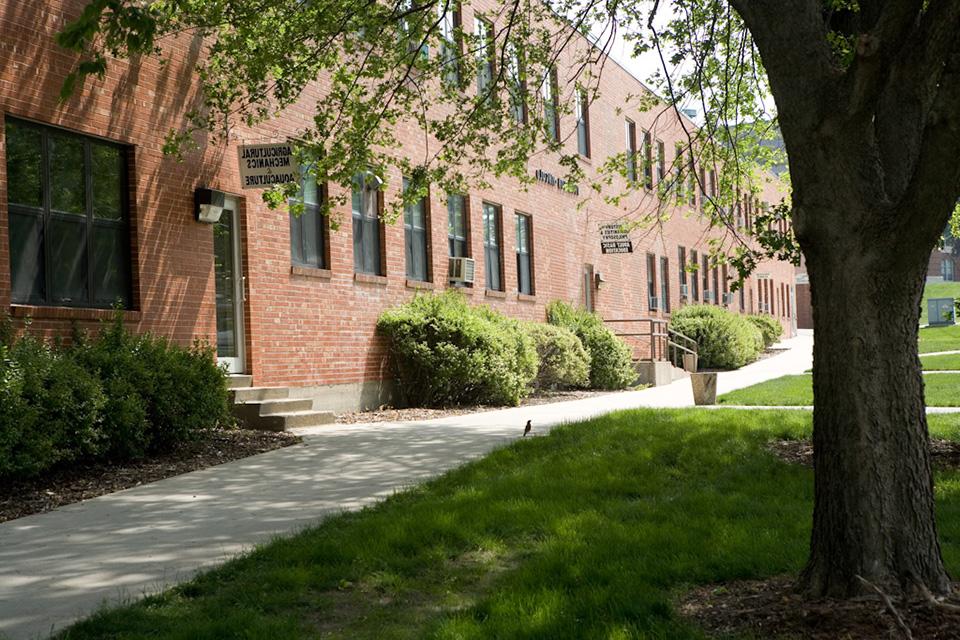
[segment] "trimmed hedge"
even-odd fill
[[[201,429],[232,425],[225,373],[216,363],[212,348],[199,344],[187,349],[151,335],[134,336],[125,331],[120,313],[114,322],[92,339],[78,334],[70,347],[51,346],[33,337],[12,338],[10,332],[1,332],[6,342],[0,345],[0,477],[30,477],[59,465],[107,460],[120,461],[173,450],[177,444],[196,437]]]
[[[378,320],[377,329],[389,339],[391,359],[402,398],[408,405],[435,407],[469,404],[516,405],[529,393],[529,385],[537,374],[538,361],[534,341],[523,329],[521,323],[486,307],[471,307],[460,292],[448,291],[441,294],[418,295],[410,302],[384,312]]]
[[[741,367],[755,360],[763,349],[763,334],[754,324],[744,317],[716,306],[708,305],[691,305],[684,307],[673,313],[670,322],[671,328],[696,341],[698,345],[698,362],[700,368],[711,369],[733,369]]]
[[[764,348],[768,348],[777,342],[783,334],[783,327],[781,323],[770,315],[746,315],[746,319],[759,329],[763,337]]]
[[[589,386],[590,357],[578,338],[572,331],[558,326],[535,322],[527,322],[523,326],[534,342],[539,360],[539,368],[533,385],[540,389],[559,389],[582,388]]]
[[[629,346],[604,325],[602,320],[597,314],[581,309],[576,309],[562,301],[556,300],[547,305],[547,319],[550,324],[568,329],[577,335],[590,357],[590,387],[595,388],[612,390],[625,388],[636,381],[637,375],[632,363],[632,354]]]

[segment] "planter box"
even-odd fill
[[[716,403],[717,389],[717,373],[691,373],[691,381],[693,392],[695,405],[712,405]]]

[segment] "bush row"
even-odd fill
[[[604,327],[597,316],[575,311],[566,305],[557,315],[563,320],[549,324],[517,321],[484,306],[470,306],[460,292],[448,291],[440,294],[419,295],[410,302],[382,313],[378,321],[378,331],[388,338],[391,360],[402,401],[411,406],[443,406],[473,404],[516,405],[534,388],[553,389],[593,387],[609,389],[622,388],[633,382],[636,377],[631,365],[629,348]]]
[[[109,460],[124,460],[170,451],[176,444],[194,438],[201,429],[231,424],[225,373],[217,366],[212,348],[198,343],[191,348],[180,347],[153,335],[132,335],[124,329],[119,312],[116,320],[93,338],[78,333],[68,347],[50,345],[28,335],[14,340],[6,330],[0,346],[0,477],[31,477],[58,465]]]
[[[783,333],[783,326],[778,320],[768,315],[746,315],[746,319],[756,326],[761,332],[764,345],[764,348],[768,348],[778,342]]]
[[[764,335],[753,320],[713,305],[692,305],[683,307],[672,314],[670,327],[696,341],[698,346],[698,367],[706,369],[734,369],[756,360],[764,348]]]

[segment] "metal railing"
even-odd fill
[[[605,324],[613,325],[612,329],[614,334],[626,340],[632,351],[634,360],[667,361],[678,367],[683,367],[683,355],[688,354],[697,357],[697,345],[696,341],[671,328],[666,320],[655,318],[636,318],[634,319],[614,319],[604,320]]]

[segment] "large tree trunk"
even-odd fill
[[[808,256],[815,329],[814,362],[814,434],[815,506],[810,558],[801,578],[801,587],[812,596],[850,597],[866,590],[858,575],[892,594],[911,592],[919,581],[934,593],[948,593],[950,581],[942,563],[934,516],[934,498],[921,368],[917,352],[919,313],[926,263],[918,257],[904,259],[905,253],[870,245],[868,233],[859,233],[817,248],[815,256]]]

